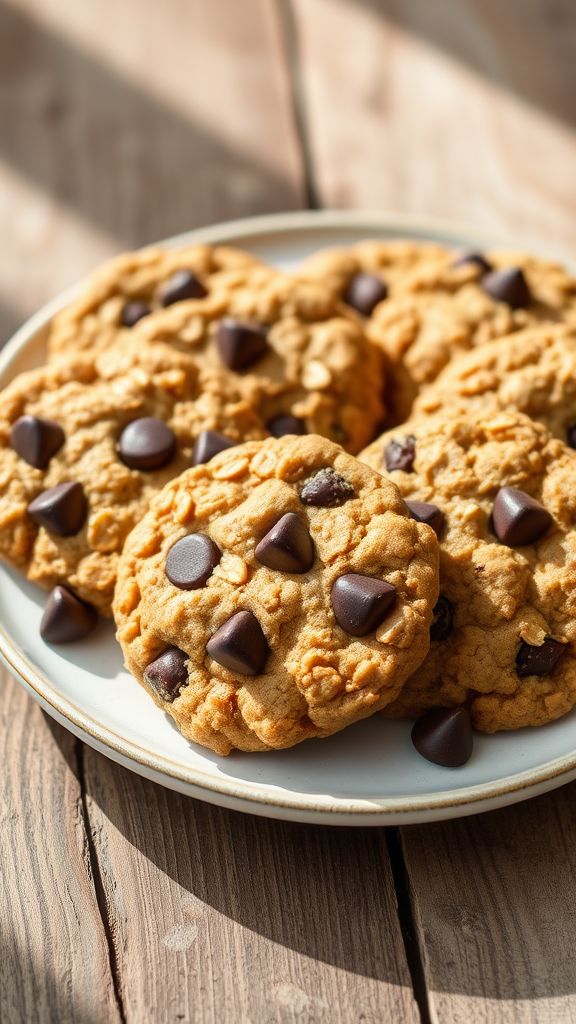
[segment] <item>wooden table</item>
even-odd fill
[[[28,313],[110,253],[192,227],[241,215],[315,205],[380,208],[457,219],[573,256],[576,249],[576,9],[571,0],[389,0],[98,0],[4,0],[0,5],[0,318],[4,337]],[[4,672],[0,708],[0,1021],[5,1022],[315,1022],[576,1022],[576,785],[518,807],[458,822],[402,829],[342,830],[281,824],[227,812],[172,794],[116,766],[52,723]]]

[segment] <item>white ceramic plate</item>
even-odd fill
[[[538,730],[476,737],[474,753],[468,765],[453,771],[427,763],[412,748],[408,722],[393,723],[376,716],[330,739],[306,743],[288,751],[263,754],[234,754],[225,759],[186,742],[140,687],[122,668],[121,653],[114,640],[112,625],[103,623],[88,640],[57,649],[46,646],[39,637],[39,624],[46,596],[10,570],[0,569],[0,655],[45,710],[82,739],[120,763],[161,784],[213,803],[266,816],[318,823],[350,825],[413,823],[464,815],[505,805],[553,788],[576,777],[575,715]],[[170,239],[170,245],[202,241],[237,244],[286,269],[319,247],[348,245],[364,237],[407,237],[438,240],[453,247],[483,247],[490,243],[479,233],[379,214],[325,212],[278,215],[227,224]],[[32,318],[17,334],[0,355],[0,384],[5,384],[16,372],[40,364],[44,353],[44,326],[68,296],[64,296]]]

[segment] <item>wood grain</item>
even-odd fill
[[[576,941],[576,822],[574,814],[575,784],[535,800],[493,813],[432,826],[401,830],[419,939],[423,950],[432,1020],[454,1024],[503,1024],[537,1022],[560,1024],[576,1021],[576,969],[573,952]]]
[[[3,755],[0,776],[0,1020],[6,1024],[32,1021],[77,1022],[119,1021],[105,933],[96,898],[84,825],[81,790],[76,768],[76,739],[54,723],[50,723],[6,672],[0,668],[0,749]]]
[[[253,0],[245,6],[225,0],[163,0],[163,4],[142,4],[137,0],[101,0],[97,5],[58,0],[18,0],[17,4],[0,2],[0,283],[0,342],[27,315],[111,253],[201,225],[260,212],[298,207],[302,197],[299,148],[294,129],[289,85],[272,0]]]
[[[321,206],[377,208],[449,218],[573,257],[576,241],[576,139],[573,97],[576,86],[576,6],[568,0],[525,0],[521,7],[496,0],[343,0],[291,0],[303,115],[307,127],[315,196]]]
[[[344,830],[298,826],[225,811],[187,799],[123,771],[88,748],[84,752],[87,801],[119,971],[119,988],[127,1021],[183,1020],[188,1021],[312,1021],[348,1024],[359,1022],[401,1021],[416,1024],[417,1017],[396,912],[393,887],[382,830]]]

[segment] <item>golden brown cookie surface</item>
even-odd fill
[[[436,414],[447,408],[451,416],[458,408],[465,414],[486,413],[491,409],[515,409],[545,424],[556,437],[575,447],[576,437],[576,327],[560,324],[550,324],[527,329],[511,336],[493,341],[452,361],[433,384],[424,390],[415,404],[414,413]]]
[[[179,303],[140,322],[134,332],[148,342],[161,341],[190,353],[203,364],[227,372],[276,437],[286,433],[320,433],[354,453],[367,443],[384,417],[383,393],[384,389],[383,358],[378,348],[367,340],[357,317],[348,316],[323,286],[310,282],[301,282],[265,267],[227,272],[216,277],[208,299]],[[290,430],[282,422],[287,417],[294,421]]]
[[[196,443],[215,438],[204,432],[218,431],[234,442],[265,435],[261,423],[243,399],[217,374],[201,371],[191,358],[165,348],[127,342],[95,359],[86,357],[62,360],[17,377],[2,394],[0,405],[0,554],[46,589],[62,583],[109,616],[118,558],[125,538],[146,509],[151,495],[190,464]]]
[[[437,594],[437,542],[432,530],[411,520],[395,487],[324,438],[309,436],[248,443],[182,475],[152,501],[150,511],[128,539],[120,569],[114,612],[127,666],[189,738],[221,753],[289,747],[307,738],[327,736],[387,705],[399,692],[403,682],[426,654],[431,613]]]
[[[117,256],[99,268],[80,286],[77,297],[52,320],[48,343],[50,357],[71,357],[81,353],[104,349],[120,340],[129,338],[135,325],[156,310],[186,299],[203,297],[209,294],[212,278],[221,272],[259,264],[256,259],[243,251],[224,246],[193,245],[185,248],[169,248],[154,246]]]
[[[389,713],[415,715],[431,707],[469,703],[476,728],[489,732],[544,724],[568,712],[576,703],[576,455],[543,426],[518,413],[502,412],[490,416],[416,417],[384,435],[361,455],[368,465],[385,472],[398,485],[405,500],[437,506],[445,521],[440,526],[440,597],[435,616],[430,654],[405,686]],[[417,509],[418,514],[430,519],[431,510]]]
[[[576,279],[555,262],[537,259],[520,252],[506,251],[460,255],[445,248],[424,243],[373,243],[362,243],[350,250],[320,253],[304,265],[303,271],[326,282],[335,294],[352,303],[367,319],[367,332],[372,341],[383,349],[389,362],[388,396],[390,422],[398,422],[406,418],[417,395],[424,386],[434,380],[452,358],[489,341],[539,323],[564,319],[574,321],[576,310]],[[379,295],[377,285],[365,281],[367,275],[383,286]],[[355,281],[361,302],[354,304]]]

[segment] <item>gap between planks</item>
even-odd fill
[[[121,978],[115,942],[110,919],[108,903],[92,829],[87,801],[84,765],[84,743],[76,737],[74,745],[74,752],[76,757],[77,775],[80,791],[82,819],[87,847],[88,865],[90,869],[98,908],[102,922],[103,929],[106,940],[110,973],[117,1010],[121,1024],[126,1024],[127,1020],[123,1004],[121,985]]]

